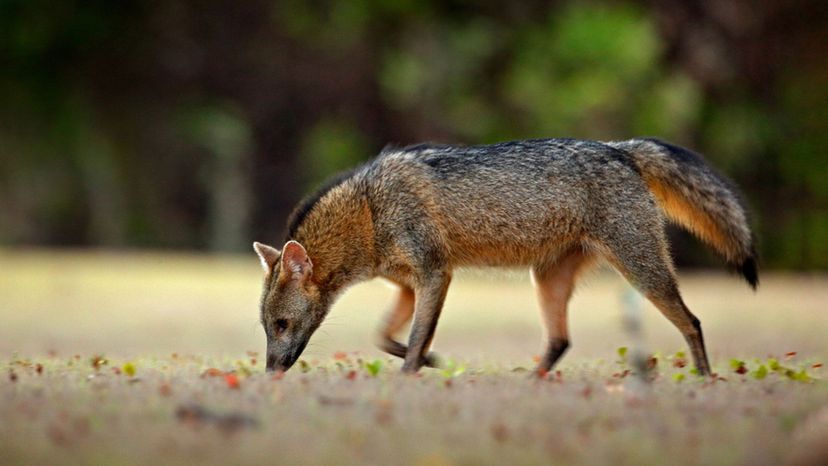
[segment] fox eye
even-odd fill
[[[288,328],[288,321],[285,319],[277,319],[275,322],[275,329],[277,333],[281,333],[282,332]]]

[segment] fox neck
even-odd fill
[[[294,238],[305,247],[313,265],[312,281],[328,296],[333,297],[342,289],[357,282],[371,278],[374,274],[375,264],[373,220],[367,199],[357,193],[350,193],[338,189],[319,201],[313,210],[298,229]]]

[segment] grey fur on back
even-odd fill
[[[597,142],[548,139],[512,142],[483,146],[417,146],[412,149],[385,152],[375,163],[370,178],[376,185],[375,196],[382,197],[381,206],[418,204],[428,215],[418,216],[417,222],[433,222],[429,229],[440,236],[433,243],[446,249],[442,252],[453,265],[528,265],[549,260],[580,242],[582,236],[598,230],[605,219],[616,215],[619,203],[634,207],[632,202],[647,203],[646,188],[633,162],[622,152]],[[405,185],[411,183],[423,183],[403,190],[385,188],[389,185]],[[426,194],[415,200],[408,197],[408,193]],[[617,200],[610,207],[609,199]]]

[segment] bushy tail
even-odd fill
[[[709,166],[700,155],[688,150],[653,138],[608,142],[606,144],[629,154],[639,168],[646,183],[668,218],[691,232],[711,246],[724,257],[728,264],[735,268],[755,290],[758,283],[758,277],[754,239],[749,225],[747,213],[732,183]]]

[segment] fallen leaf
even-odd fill
[[[217,377],[224,376],[225,372],[220,370],[216,368],[208,368],[203,372],[201,376],[202,378],[209,377]]]
[[[741,375],[747,373],[748,371],[746,367],[745,362],[737,359],[731,359],[730,364],[731,368],[737,373]],[[772,364],[769,365],[773,368]]]
[[[224,375],[224,379],[227,386],[231,389],[239,389],[240,387],[240,383],[237,376],[232,373],[228,373]]]
[[[333,356],[334,360],[338,360],[339,361],[347,359],[347,353],[342,351],[336,351]]]
[[[378,359],[364,365],[369,374],[374,377],[378,375],[382,367],[382,361]]]
[[[755,379],[760,380],[764,379],[767,375],[768,371],[765,365],[763,364],[762,364],[751,374]]]
[[[346,379],[349,380],[355,380],[357,377],[357,372],[354,370],[350,370],[346,375]]]
[[[102,355],[94,355],[90,360],[90,362],[92,366],[95,370],[99,370],[101,366],[108,364],[108,360]]]
[[[123,372],[129,376],[132,377],[136,374],[136,369],[133,363],[129,362],[126,362],[122,367]]]
[[[626,360],[626,356],[628,351],[628,347],[620,347],[618,348],[617,349],[617,353],[621,360],[624,361]]]

